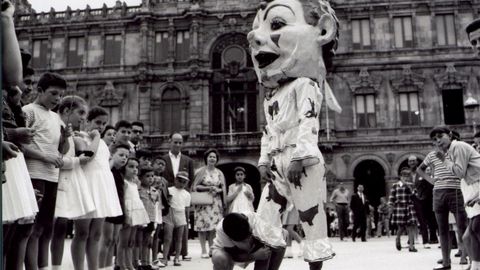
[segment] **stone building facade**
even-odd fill
[[[250,58],[246,36],[250,29],[259,1],[205,0],[144,0],[140,6],[128,6],[118,1],[115,6],[92,9],[88,6],[84,9],[37,13],[27,8],[15,16],[19,45],[32,52],[37,75],[48,69],[62,74],[68,79],[68,92],[84,96],[91,105],[100,105],[109,109],[113,123],[120,119],[143,121],[146,125],[146,141],[153,152],[167,152],[169,133],[179,130],[186,138],[185,151],[196,159],[199,167],[203,162],[202,153],[212,146],[221,151],[220,168],[224,169],[229,182],[233,181],[233,166],[243,165],[247,168],[248,180],[258,193],[260,188],[256,164],[259,154],[260,131],[264,121],[262,109],[263,91],[258,85]],[[414,1],[332,0],[331,4],[336,11],[340,24],[340,42],[328,80],[344,111],[340,115],[323,109],[321,118],[320,147],[325,157],[330,191],[339,181],[353,187],[361,183],[366,186],[366,192],[374,205],[384,195],[412,153],[422,160],[432,147],[427,133],[434,125],[451,124],[467,139],[472,135],[471,120],[462,106],[469,94],[478,99],[480,95],[480,62],[473,57],[464,29],[469,22],[480,16],[480,0],[418,0]]]

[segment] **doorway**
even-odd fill
[[[228,163],[217,165],[217,166],[223,173],[226,179],[227,191],[228,193],[228,186],[235,183],[235,179],[234,170],[235,167],[240,166],[245,169],[246,173],[245,183],[249,184],[252,187],[255,198],[253,204],[255,209],[257,208],[261,194],[260,174],[257,168],[251,164],[238,162],[231,162],[233,163]]]
[[[377,162],[373,160],[364,160],[358,164],[354,170],[354,186],[355,192],[359,184],[364,186],[365,191],[364,192],[371,205],[376,208],[380,203],[380,198],[386,195],[385,188],[385,172],[382,166]]]

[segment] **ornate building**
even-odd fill
[[[186,137],[185,150],[201,164],[203,151],[210,147],[219,148],[221,155],[220,168],[224,169],[229,182],[233,181],[232,167],[241,164],[247,167],[248,182],[259,192],[258,173],[255,166],[259,155],[260,130],[264,121],[262,109],[263,91],[258,85],[250,58],[246,36],[250,29],[259,1],[205,0],[144,0],[140,6],[127,6],[118,1],[115,6],[96,9],[71,10],[36,13],[28,7],[16,15],[17,34],[21,47],[31,51],[37,74],[50,70],[63,74],[68,80],[69,92],[84,96],[90,104],[107,107],[111,114],[113,123],[120,119],[143,121],[146,125],[146,141],[154,152],[167,152],[169,133],[180,130]],[[472,137],[471,119],[465,117],[464,102],[469,95],[479,98],[480,62],[473,57],[464,29],[469,22],[480,16],[480,0],[419,0],[413,1],[331,0],[340,22],[340,43],[328,80],[343,109],[341,114],[327,113],[324,106],[321,119],[320,147],[325,156],[329,189],[341,181],[353,186],[363,182],[370,200],[376,205],[412,153],[422,159],[432,149],[428,134],[433,126],[440,124],[452,125],[465,137]]]

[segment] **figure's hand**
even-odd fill
[[[267,182],[271,182],[271,181],[275,180],[275,176],[272,172],[270,168],[266,165],[262,165],[258,167],[260,173],[261,179],[267,181]]]
[[[72,124],[70,123],[68,123],[66,128],[61,131],[63,131],[63,135],[66,139],[67,138],[73,135],[74,133],[72,126]]]
[[[466,202],[465,205],[465,206],[472,207],[477,203],[480,204],[480,198],[477,197],[477,198],[472,199]]]
[[[265,260],[269,258],[271,254],[271,252],[270,248],[266,247],[263,247],[252,253],[252,257],[256,260]]]
[[[79,159],[80,164],[83,165],[89,162],[92,158],[93,157],[86,156],[83,154],[78,157]]]
[[[251,200],[252,198],[253,200],[253,195],[248,189],[245,193],[246,197]]]
[[[11,158],[17,157],[18,151],[19,153],[19,148],[14,144],[10,142],[6,141],[2,141],[2,152],[4,160],[7,160]]]
[[[9,18],[13,18],[13,16],[15,9],[13,4],[8,0],[3,0],[1,4],[1,6],[2,16],[9,17]]]
[[[57,168],[59,168],[63,167],[63,160],[61,156],[45,156],[43,160],[44,162],[52,164]]]
[[[303,169],[302,162],[300,161],[294,160],[296,161],[291,161],[287,170],[288,180],[292,183],[294,183],[294,186],[301,186],[300,183],[301,174]]]

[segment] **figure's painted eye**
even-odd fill
[[[477,42],[477,40],[472,40],[471,42],[472,46],[476,46]]]
[[[271,22],[271,29],[275,31],[275,30],[279,30],[280,29],[286,25],[286,23],[283,19],[276,17],[278,18],[273,18]]]

